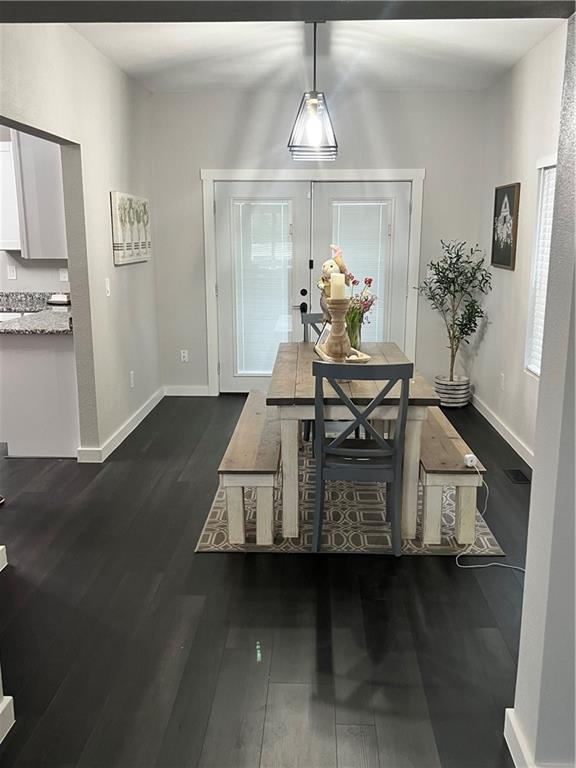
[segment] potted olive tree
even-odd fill
[[[462,342],[468,344],[471,336],[476,332],[480,320],[485,314],[481,306],[481,301],[491,288],[491,272],[484,267],[484,259],[478,246],[471,247],[464,241],[455,240],[446,242],[441,240],[442,256],[438,261],[431,261],[428,265],[427,277],[420,285],[418,290],[441,316],[446,326],[450,355],[449,376],[439,375],[435,377],[435,388],[443,406],[460,407],[466,405],[470,398],[470,382],[468,377],[453,374],[456,356]]]

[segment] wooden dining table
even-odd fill
[[[282,517],[283,537],[299,537],[298,457],[300,438],[299,422],[314,419],[315,380],[312,371],[312,362],[319,359],[315,352],[313,342],[280,343],[265,403],[278,408],[281,426],[282,495]],[[402,538],[414,539],[416,535],[419,469],[422,422],[427,418],[429,406],[439,406],[439,399],[431,385],[416,370],[411,380],[405,438],[402,505]],[[372,357],[366,365],[402,363],[410,362],[396,343],[362,343],[362,350]],[[368,380],[342,382],[342,388],[356,406],[368,405],[383,387],[383,382]],[[371,421],[380,422],[392,421],[397,418],[400,387],[398,383],[371,414]],[[350,413],[329,384],[325,381],[324,388],[325,415],[328,420],[350,420]]]

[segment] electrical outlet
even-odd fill
[[[180,352],[180,362],[183,363],[188,363],[189,361],[189,353],[188,349],[181,349]]]
[[[17,278],[17,269],[16,265],[7,265],[7,279],[10,280],[16,280]]]
[[[133,370],[131,370],[129,374],[130,388],[134,388],[135,384],[135,374]]]
[[[110,282],[109,278],[105,278],[105,292],[107,297],[110,297],[111,293]]]
[[[60,268],[59,271],[59,280],[62,282],[67,282],[69,281],[69,277],[68,270],[67,268]]]
[[[505,387],[505,375],[502,371],[500,374],[500,390],[503,391],[504,391]]]

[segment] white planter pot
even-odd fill
[[[447,407],[462,407],[468,404],[470,399],[470,382],[469,377],[461,376],[455,376],[453,382],[444,376],[439,375],[435,377],[435,390],[441,401],[441,405]]]

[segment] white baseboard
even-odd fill
[[[79,463],[101,463],[113,452],[144,419],[165,396],[211,396],[208,385],[169,385],[160,388],[100,446],[92,447],[78,447],[77,457]]]
[[[0,545],[0,572],[8,563],[6,550],[6,546]]]
[[[513,761],[516,768],[573,768],[573,763],[537,763],[527,743],[525,735],[513,709],[510,708],[505,710],[505,716],[504,735]]]
[[[15,723],[13,698],[9,696],[0,696],[0,743],[2,741],[14,723]]]
[[[518,723],[513,709],[508,708],[505,711],[504,735],[513,761],[516,768],[536,768],[536,764],[532,759],[530,753],[526,744],[524,735]]]
[[[165,390],[161,387],[130,417],[99,447],[80,447],[78,450],[78,463],[101,463],[114,451],[143,420],[163,398]]]
[[[476,408],[523,459],[530,467],[533,467],[534,459],[533,451],[477,396],[473,394],[472,403]]]
[[[199,397],[213,396],[209,389],[208,385],[168,385],[164,387],[164,395],[167,396],[201,396]]]

